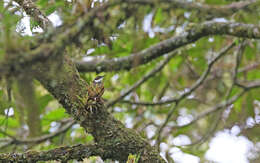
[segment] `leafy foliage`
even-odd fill
[[[108,109],[112,112],[114,117],[124,123],[127,127],[132,128],[141,133],[143,137],[151,142],[158,141],[158,134],[162,135],[161,143],[167,144],[166,156],[174,160],[174,156],[169,152],[176,144],[172,143],[176,137],[183,135],[187,136],[192,145],[185,147],[178,147],[182,152],[194,155],[203,160],[205,154],[209,147],[209,142],[216,132],[232,128],[235,124],[241,128],[241,135],[244,135],[254,143],[259,143],[259,124],[260,108],[259,89],[255,88],[249,91],[232,103],[197,120],[198,116],[237,95],[244,89],[234,82],[247,83],[260,80],[259,64],[260,60],[259,55],[260,47],[259,40],[250,39],[237,41],[236,47],[230,50],[214,64],[203,84],[198,87],[193,92],[176,103],[172,102],[155,105],[155,103],[162,102],[172,98],[177,98],[190,89],[192,85],[198,81],[208,67],[208,63],[227,45],[234,41],[234,37],[222,35],[204,37],[191,44],[181,47],[176,50],[177,55],[171,59],[164,68],[135,89],[123,99]],[[135,54],[167,39],[181,34],[192,24],[199,24],[215,16],[195,9],[190,11],[184,8],[173,6],[158,2],[158,4],[148,5],[123,3],[122,5],[116,5],[104,11],[98,13],[77,38],[72,39],[64,49],[65,55],[69,56],[75,61],[96,61],[129,56]],[[47,135],[59,130],[63,126],[67,124],[67,120],[70,116],[58,103],[58,98],[54,97],[37,82],[33,80],[37,107],[39,113],[29,111],[23,99],[16,96],[22,96],[18,90],[12,89],[12,101],[7,100],[8,92],[4,90],[10,85],[15,88],[18,76],[33,75],[33,70],[26,69],[26,73],[22,72],[12,77],[3,76],[3,80],[11,80],[13,83],[2,83],[0,87],[0,140],[6,138],[11,139],[10,135],[24,139],[28,139],[32,128],[28,127],[32,120],[29,112],[34,116],[39,117],[41,128],[39,135]],[[47,42],[49,33],[41,33],[28,36],[24,29],[16,30],[24,25],[21,21],[25,16],[22,9],[17,7],[17,4],[11,3],[8,7],[7,2],[0,1],[0,59],[2,63],[16,55],[15,50],[19,49],[20,54],[27,56],[23,52],[36,42]],[[161,56],[141,66],[135,66],[139,61],[137,57],[132,65],[132,69],[125,71],[108,71],[105,75],[105,93],[103,98],[108,101],[122,95],[125,91],[157,66],[160,61],[164,60],[166,56]],[[54,27],[58,31],[64,28],[70,28],[80,16],[90,13],[92,9],[98,8],[103,2],[92,2],[92,8],[83,10],[85,1],[67,1],[57,0],[51,1],[39,0],[34,3],[46,16],[53,14],[59,17],[62,22],[61,27]],[[80,143],[86,144],[94,142],[93,137],[85,133],[84,129],[74,124],[73,127],[42,143],[19,147],[17,151],[22,151],[29,148],[49,150],[60,145],[70,145]],[[260,7],[256,7],[256,12],[249,7],[247,11],[240,11],[219,19],[250,24],[258,24]],[[80,72],[81,78],[90,84],[97,74],[96,72],[85,72]],[[195,1],[210,5],[227,5],[232,1],[207,0],[205,1]],[[39,23],[31,17],[30,22],[30,29],[39,28]],[[173,114],[161,133],[159,129],[173,110]],[[12,107],[15,114],[6,115],[6,109]],[[240,63],[236,60],[240,49],[243,53]],[[12,145],[0,152],[12,151]],[[245,41],[246,46],[244,50],[238,48]],[[247,124],[249,118],[253,119],[254,125]],[[141,102],[152,103],[151,105],[142,105]],[[18,8],[16,12],[12,12],[12,7]],[[188,124],[195,119],[194,123]],[[32,68],[37,68],[37,64]]]

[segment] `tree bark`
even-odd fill
[[[78,72],[74,65],[69,58],[64,57],[64,59],[61,59],[63,63],[57,64],[57,60],[53,61],[49,61],[43,66],[39,66],[35,72],[35,76],[48,91],[61,103],[68,113],[72,115],[81,125],[87,132],[92,134],[96,143],[103,148],[104,152],[109,152],[100,157],[105,160],[106,159],[118,160],[124,162],[127,160],[129,154],[135,154],[140,155],[139,162],[165,162],[159,154],[159,152],[153,147],[135,131],[131,129],[126,128],[121,122],[112,117],[112,115],[105,109],[104,105],[96,105],[96,108],[93,113],[86,109],[89,105],[86,103],[88,96],[87,87],[87,83],[81,79]]]

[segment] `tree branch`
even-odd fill
[[[46,161],[55,160],[65,162],[73,159],[82,160],[83,158],[87,158],[91,156],[101,156],[105,158],[112,154],[111,153],[110,151],[104,151],[100,146],[96,145],[82,145],[80,144],[78,145],[61,147],[47,151],[35,152],[37,151],[30,151],[23,153],[18,153],[0,154],[0,162],[29,162]]]
[[[112,71],[127,70],[132,68],[149,62],[154,59],[178,48],[187,44],[194,42],[199,39],[206,36],[213,35],[230,35],[238,37],[251,38],[260,38],[260,26],[250,24],[246,24],[227,22],[223,23],[211,21],[209,22],[205,22],[198,25],[194,25],[182,33],[182,34],[163,41],[140,52],[132,54],[132,55],[125,57],[104,60],[85,62],[77,62],[77,66],[80,72],[93,72]],[[68,29],[63,31],[58,34],[44,40],[49,40],[33,50],[26,55],[19,56],[19,63],[5,62],[0,64],[0,75],[17,72],[21,72],[21,70],[37,62],[45,61],[48,58],[53,55],[61,52],[67,44],[73,42],[74,39],[79,36],[82,32],[95,17],[98,12],[103,11],[109,7],[122,3],[123,2],[117,1],[111,3],[106,3],[96,9],[92,9],[88,14],[82,17],[73,25]],[[136,63],[137,58],[139,62]]]
[[[257,1],[258,0],[250,0],[246,1],[234,2],[228,5],[209,5],[195,2],[191,2],[179,0],[169,0],[159,1],[159,2],[156,0],[130,0],[129,2],[142,4],[146,4],[155,5],[159,3],[166,3],[168,4],[170,8],[180,8],[185,9],[189,11],[191,10],[195,10],[201,12],[201,14],[207,14],[211,16],[211,18],[214,17],[222,17],[229,16],[240,10],[246,10],[250,7],[248,6],[256,5]]]
[[[209,109],[195,117],[193,120],[188,123],[184,125],[179,126],[175,126],[171,127],[171,130],[177,128],[181,128],[189,126],[193,124],[199,120],[209,115],[214,112],[215,112],[220,109],[225,108],[233,103],[242,96],[245,92],[246,91],[243,91],[237,95],[234,96],[228,100],[226,100],[217,105],[210,109]]]
[[[159,150],[159,147],[161,139],[161,133],[168,123],[176,109],[178,105],[182,100],[193,92],[200,86],[201,86],[207,77],[210,72],[211,69],[214,64],[215,63],[225,54],[235,45],[235,42],[234,42],[222,49],[221,50],[209,63],[207,68],[202,75],[191,87],[188,91],[184,92],[181,96],[176,99],[173,99],[176,101],[174,106],[168,114],[165,120],[159,129],[158,128],[157,135],[158,135],[157,140],[157,146]]]
[[[259,68],[260,64],[260,62],[258,61],[256,62],[255,62],[246,66],[242,68],[238,69],[238,73],[242,73],[247,72],[253,69]]]
[[[214,63],[221,57],[225,54],[226,54],[228,50],[230,50],[233,46],[234,48],[235,42],[233,42],[233,43],[222,49],[217,56],[210,61],[207,68],[199,79],[192,85],[188,91],[182,91],[184,92],[180,97],[174,98],[170,98],[166,100],[155,102],[144,102],[140,101],[136,102],[128,101],[123,101],[120,103],[127,103],[139,105],[153,106],[156,105],[163,105],[173,103],[177,103],[181,100],[189,95],[199,87],[204,81],[210,72],[211,69]]]
[[[48,27],[52,27],[52,22],[39,10],[33,2],[34,1],[28,0],[15,0],[15,2],[16,2],[25,10],[26,14],[31,16],[33,19],[39,23],[40,27],[44,29],[45,31],[47,28]]]
[[[247,85],[243,85],[243,87],[247,89],[244,89],[243,91],[229,99],[230,100],[226,100],[218,104],[212,108],[207,110],[204,112],[195,117],[193,120],[188,123],[184,125],[178,126],[172,126],[170,130],[178,128],[181,128],[189,126],[193,124],[199,120],[211,114],[212,113],[225,108],[233,103],[241,97],[247,92],[253,89],[260,88],[260,81],[250,81],[252,82],[248,82]]]
[[[73,124],[75,124],[75,121],[74,120],[70,121],[59,129],[59,130],[50,134],[41,136],[39,137],[37,137],[29,139],[20,139],[10,135],[6,135],[11,138],[6,140],[8,142],[5,145],[1,146],[0,150],[1,149],[4,149],[2,148],[9,146],[7,145],[12,145],[29,144],[38,144],[45,141],[53,138],[65,132],[69,129],[70,129]],[[2,134],[1,130],[0,131]]]
[[[124,57],[109,59],[89,61],[80,61],[76,62],[77,67],[80,72],[108,72],[113,71],[128,70],[135,67],[145,64],[165,54],[178,48],[188,44],[194,42],[203,37],[211,35],[229,35],[237,37],[249,38],[253,38],[260,39],[260,27],[252,24],[247,24],[227,22],[219,22],[209,21],[196,25],[190,25],[189,28],[179,35],[160,42],[152,46],[137,53],[134,53],[128,56]]]
[[[103,105],[96,105],[96,112],[92,113],[86,109],[89,105],[87,102],[88,96],[87,87],[87,83],[80,78],[79,74],[70,59],[64,57],[62,60],[62,64],[57,65],[56,61],[61,59],[49,60],[46,64],[41,66],[38,70],[35,71],[35,76],[46,89],[60,102],[69,114],[74,117],[85,130],[93,136],[95,141],[102,149],[106,150],[110,150],[113,155],[109,156],[110,159],[122,161],[126,161],[129,154],[136,154],[140,155],[140,162],[165,162],[160,156],[156,149],[150,146],[151,145],[138,134],[134,130],[126,128],[121,122],[113,118],[111,114],[105,108]],[[102,159],[108,159],[106,158],[101,155]]]
[[[7,60],[0,62],[0,76],[7,75],[7,74],[12,75],[23,72],[27,68],[39,63],[45,62],[48,58],[56,56],[64,52],[64,47],[68,44],[72,42],[82,33],[89,24],[89,22],[92,22],[96,15],[98,13],[106,9],[119,3],[121,1],[114,1],[116,2],[106,3],[102,5],[97,8],[91,10],[88,14],[84,16],[79,18],[73,25],[66,28],[65,27],[61,29],[63,31],[52,30],[48,33],[43,34],[41,38],[39,38],[37,45],[32,45],[31,49],[27,51],[22,51],[22,53],[18,47],[19,51],[15,51],[17,57]]]
[[[175,51],[173,52],[167,56],[164,60],[159,63],[157,67],[156,67],[152,70],[143,76],[144,77],[136,82],[136,83],[126,90],[125,90],[123,94],[116,98],[112,100],[107,103],[107,108],[112,106],[123,99],[126,96],[142,84],[146,81],[151,77],[153,76],[163,68],[171,59],[172,58],[175,56],[176,56],[177,52]]]

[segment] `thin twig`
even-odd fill
[[[243,40],[239,45],[237,50],[235,54],[236,55],[236,59],[235,66],[232,76],[233,82],[232,80],[232,84],[231,86],[227,92],[226,97],[227,98],[231,95],[232,91],[235,86],[237,82],[237,77],[239,66],[241,62],[242,56],[246,46],[247,42],[243,39]]]
[[[191,146],[199,144],[205,141],[211,137],[215,132],[220,122],[221,118],[222,111],[221,113],[220,111],[217,115],[216,120],[212,127],[210,127],[210,128],[200,139],[190,143],[191,144],[185,144],[180,146],[180,147],[183,146]]]
[[[209,115],[214,112],[217,112],[215,111],[222,109],[220,108],[224,108],[230,105],[240,98],[246,91],[243,91],[241,92],[237,95],[234,96],[228,100],[226,100],[216,105],[212,108],[205,111],[194,118],[193,120],[186,124],[177,126],[172,126],[170,130],[174,129],[183,128],[189,126],[193,124],[199,120]]]
[[[15,137],[0,129],[0,133],[12,139],[15,139]]]
[[[226,108],[226,107],[231,105],[232,104],[241,97],[247,92],[253,89],[260,88],[260,81],[256,80],[258,81],[252,81],[248,83],[246,84],[248,85],[243,85],[243,86],[245,89],[238,94],[234,96],[228,100],[226,100],[216,105],[212,108],[205,111],[197,116],[191,121],[188,123],[184,125],[176,126],[172,126],[170,130],[174,129],[183,128],[189,126],[193,124],[199,120],[211,114],[212,113],[222,109],[222,108]]]
[[[243,40],[238,47],[238,49],[236,55],[236,65],[234,69],[233,78],[233,80],[234,84],[237,80],[237,75],[239,67],[239,66],[241,63],[242,58],[245,48],[247,44],[248,43],[244,40]]]
[[[160,150],[161,135],[161,134],[163,130],[168,123],[170,119],[175,111],[179,103],[178,100],[175,105],[172,107],[170,112],[167,116],[167,117],[164,122],[160,127],[158,131],[157,132],[157,138],[156,145],[159,152]]]
[[[218,56],[213,59],[209,64],[208,67],[201,77],[197,80],[195,84],[193,84],[189,90],[184,92],[180,97],[174,98],[170,98],[166,100],[155,102],[147,102],[141,101],[135,102],[127,100],[119,101],[122,103],[126,103],[138,105],[152,106],[157,105],[163,105],[173,103],[175,103],[181,99],[179,98],[184,98],[191,94],[194,90],[198,88],[206,78],[207,76],[210,72],[211,68],[216,61],[221,57],[230,49],[235,45],[235,42],[234,42],[228,46],[224,48],[220,51]]]
[[[108,102],[106,106],[107,106],[107,108],[111,107],[112,106],[121,100],[130,93],[137,88],[146,81],[150,78],[154,76],[157,72],[161,71],[162,69],[171,59],[172,58],[177,55],[177,51],[175,51],[171,53],[162,61],[152,70],[143,76],[144,77],[136,82],[136,83],[126,90],[125,90],[123,94],[116,98]]]
[[[253,69],[259,68],[260,65],[260,61],[256,61],[258,62],[255,62],[249,65],[239,69],[238,72],[241,73],[247,72]]]
[[[160,92],[156,98],[158,102],[161,98],[162,98],[169,87],[170,86],[169,81],[167,81],[161,92]]]
[[[164,122],[158,130],[157,135],[158,135],[157,140],[157,148],[159,149],[161,138],[161,133],[165,127],[168,123],[177,107],[179,102],[183,100],[183,99],[189,95],[194,91],[201,85],[202,85],[206,78],[209,74],[213,65],[225,54],[235,45],[235,42],[232,43],[221,50],[216,57],[213,58],[209,63],[207,67],[207,68],[202,75],[191,87],[188,91],[184,92],[181,96],[176,99],[175,105],[171,110]]]
[[[2,146],[0,148],[2,150],[6,147],[10,145],[16,144],[14,145],[29,144],[38,144],[45,141],[53,138],[65,132],[69,129],[72,128],[70,127],[76,123],[77,122],[73,120],[68,122],[57,131],[47,135],[44,135],[42,136],[29,139],[20,139],[13,136],[9,134],[5,133],[3,133],[0,129],[0,133],[4,134],[11,138],[9,141]]]

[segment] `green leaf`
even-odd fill
[[[37,5],[41,7],[43,7],[47,6],[48,2],[48,0],[40,0],[36,1]]]
[[[39,107],[41,111],[43,111],[50,101],[54,99],[53,98],[51,95],[47,94],[47,95],[42,96],[37,99],[38,101]]]
[[[44,116],[42,119],[43,125],[47,125],[53,121],[62,120],[60,119],[68,118],[69,116],[66,112],[64,108],[59,108],[54,110],[53,110],[49,112],[45,115]]]
[[[47,10],[45,12],[46,15],[50,15],[51,14],[56,10],[56,6],[49,6]]]
[[[12,117],[8,117],[8,120],[7,117],[4,115],[0,115],[0,123],[5,122],[6,122],[7,125],[8,123],[8,127],[14,128],[19,126],[19,124],[18,120]]]
[[[154,17],[154,23],[156,24],[160,24],[162,20],[162,16],[163,18],[162,13],[162,8],[158,8]]]
[[[184,58],[183,60],[183,57],[179,56],[175,57],[173,58],[175,59],[173,59],[169,62],[168,67],[170,70],[169,74],[170,73],[176,73],[183,62]],[[165,71],[167,70],[165,69],[164,69]]]
[[[243,98],[239,98],[234,104],[234,109],[236,113],[239,113],[241,111],[242,107]]]
[[[252,70],[247,73],[248,77],[247,75],[248,78],[246,79],[251,80],[260,79],[260,72],[257,68],[256,70]]]
[[[86,137],[86,141],[89,142],[93,141],[94,137],[93,139],[93,136],[88,134]],[[85,131],[84,130],[84,132],[85,132]]]

